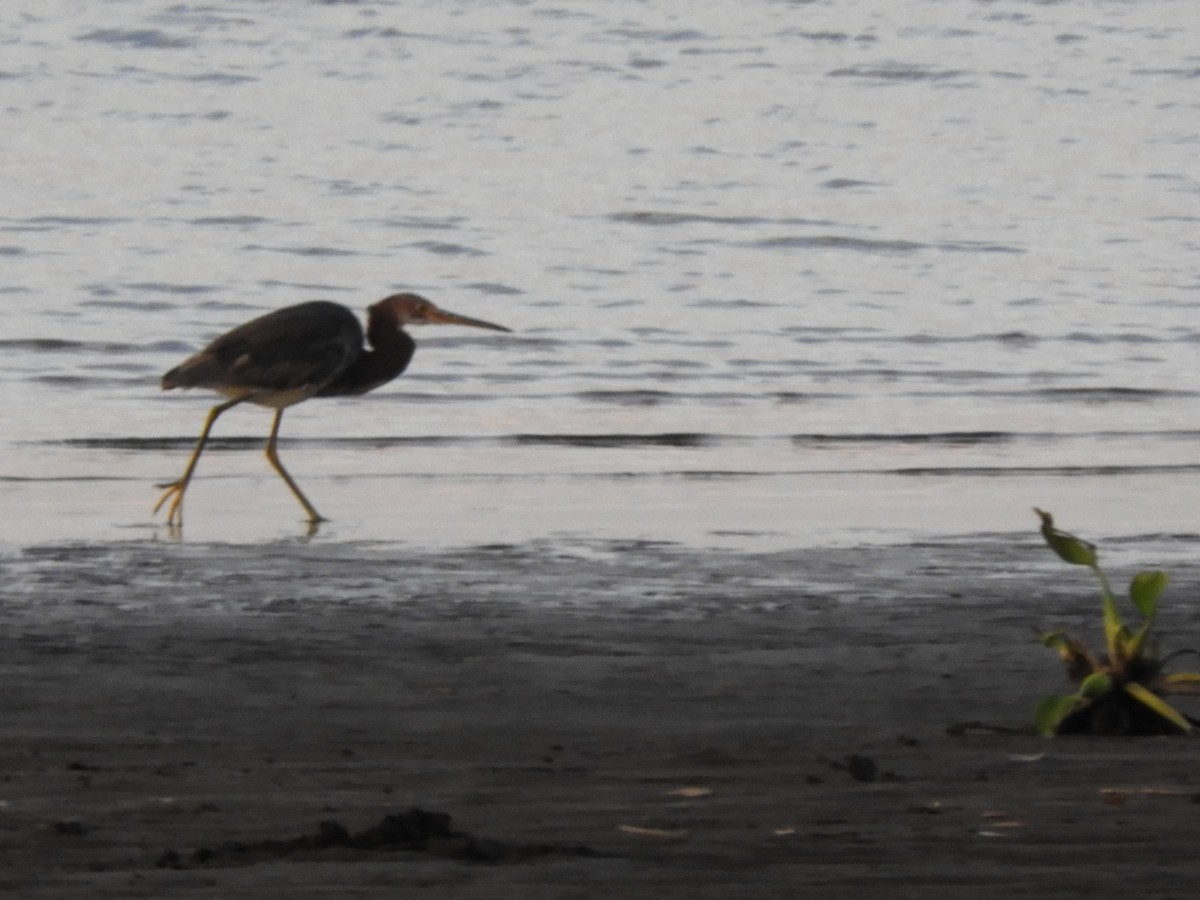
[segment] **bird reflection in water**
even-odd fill
[[[419,295],[401,292],[373,304],[368,310],[366,336],[355,314],[341,305],[326,301],[305,302],[260,316],[224,334],[162,377],[162,389],[204,387],[228,398],[210,410],[196,446],[180,479],[158,486],[166,489],[154,507],[155,513],[167,503],[167,526],[177,534],[182,530],[184,496],[214,423],[223,412],[245,401],[276,410],[265,450],[267,459],[303,507],[310,523],[310,535],[324,520],[278,459],[276,443],[284,409],[311,398],[362,395],[402,375],[413,355],[416,345],[403,326],[410,324],[454,324],[507,332],[506,327],[444,311]]]

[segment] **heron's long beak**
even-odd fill
[[[440,309],[435,308],[428,311],[423,321],[427,323],[448,324],[454,324],[511,333],[511,329],[493,323],[448,312]]]

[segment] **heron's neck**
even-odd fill
[[[415,343],[409,335],[394,325],[384,326],[374,319],[368,323],[367,341],[372,349],[364,349],[357,358],[336,380],[321,391],[320,396],[349,395],[363,394],[391,381],[403,373],[415,352]]]

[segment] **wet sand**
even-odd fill
[[[1021,727],[1039,695],[1062,688],[1057,661],[1034,640],[1034,629],[1062,625],[1095,637],[1097,607],[1087,579],[1049,560],[1035,543],[1000,536],[965,542],[753,554],[640,543],[534,543],[427,552],[381,545],[283,543],[253,547],[149,542],[39,545],[0,558],[1,895],[19,897],[392,897],[416,890],[429,897],[1010,897],[1119,896],[1133,883],[1145,897],[1191,896],[1200,819],[1192,739],[1058,739],[951,727],[966,720]],[[448,814],[452,834],[396,850],[289,842],[334,821],[353,834],[413,808]],[[1200,631],[1200,613],[1188,608],[1200,571],[1174,566],[1162,624],[1178,646]]]

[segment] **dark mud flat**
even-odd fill
[[[1056,660],[1034,640],[1034,628],[1062,625],[1091,635],[1098,623],[1091,585],[1035,545],[998,537],[965,543],[748,554],[640,544],[532,544],[422,553],[396,546],[287,544],[253,547],[149,543],[37,546],[0,558],[0,895],[25,898],[240,897],[786,897],[1117,897],[1192,897],[1200,871],[1200,773],[1193,739],[1043,739],[949,727],[963,721],[1022,726],[1037,696],[1061,687]],[[1184,644],[1200,635],[1199,569],[1169,565],[1175,580],[1164,602],[1164,633]]]

